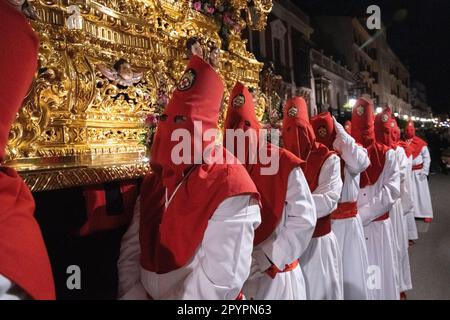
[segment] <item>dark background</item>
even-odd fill
[[[310,16],[319,15],[346,15],[360,17],[365,17],[367,6],[374,4],[380,6],[383,22],[387,28],[388,41],[392,49],[409,69],[412,81],[416,80],[425,84],[427,88],[428,102],[435,113],[450,113],[450,83],[448,79],[450,72],[450,0],[387,0],[383,1],[365,0],[292,0],[297,6]]]

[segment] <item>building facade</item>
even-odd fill
[[[339,16],[319,16],[313,18],[311,24],[315,31],[312,38],[327,54],[332,54],[351,70],[355,79],[354,85],[349,88],[349,95],[355,98],[361,96],[368,96],[373,100],[376,107],[383,107],[388,104],[392,106],[394,112],[404,115],[411,116],[413,112],[411,103],[410,74],[407,68],[396,55],[389,46],[384,29],[380,30],[370,31],[366,28],[364,19]]]
[[[249,51],[253,52],[256,58],[260,61],[267,62],[271,61],[274,65],[276,74],[282,76],[283,82],[281,87],[278,93],[283,101],[290,96],[297,95],[303,96],[307,100],[309,105],[314,105],[313,80],[311,69],[311,59],[310,54],[312,45],[310,38],[313,31],[309,24],[309,17],[289,0],[275,1],[272,11],[268,17],[267,26],[264,32],[251,31],[247,35]]]

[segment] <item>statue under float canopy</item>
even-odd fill
[[[5,164],[15,167],[33,191],[50,190],[117,180],[140,178],[149,168],[145,160],[146,146],[140,142],[140,136],[147,130],[144,123],[147,116],[161,111],[184,70],[187,59],[186,40],[195,36],[208,53],[208,59],[221,74],[226,84],[224,103],[237,80],[255,89],[255,99],[259,102],[258,115],[263,116],[268,99],[259,88],[262,65],[246,48],[246,40],[241,38],[241,32],[246,27],[256,30],[263,30],[272,7],[272,0],[253,0],[250,6],[247,0],[183,1],[163,0],[54,0],[7,0],[16,2],[19,9],[29,12],[30,22],[40,38],[39,66],[35,78],[11,129]]]

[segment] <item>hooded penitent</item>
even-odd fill
[[[398,146],[402,147],[404,150],[408,159],[412,154],[411,149],[407,143],[401,140],[401,131],[399,127],[395,118],[393,116],[392,121],[393,125],[392,136],[393,143],[395,148]]]
[[[295,97],[287,101],[284,112],[283,127],[283,140],[285,148],[307,162],[302,167],[311,192],[314,192],[318,185],[320,172],[323,164],[333,153],[324,145],[316,141],[316,137],[312,126],[309,121],[306,101],[300,97]],[[331,229],[331,224],[330,215],[318,219],[313,237],[317,237],[329,233]]]
[[[258,196],[257,189],[242,165],[231,165],[216,163],[205,163],[193,164],[194,157],[193,150],[183,153],[185,161],[178,165],[171,155],[178,142],[172,142],[171,138],[176,129],[182,129],[193,140],[195,130],[201,141],[206,130],[217,128],[218,116],[223,93],[223,83],[220,77],[212,67],[202,59],[196,56],[192,56],[185,72],[178,84],[158,126],[151,153],[151,166],[154,171],[145,177],[140,191],[140,208],[141,212],[140,225],[141,266],[151,272],[166,273],[185,266],[194,255],[202,240],[210,218],[221,203],[229,197],[245,194]],[[187,144],[195,147],[200,156],[204,151],[207,157],[212,154],[220,154],[226,157],[226,151],[223,147],[207,148],[217,139],[213,134],[208,136],[206,142],[196,141]]]
[[[345,123],[344,128],[349,135],[351,135],[352,129],[352,122],[349,120],[348,119]]]
[[[336,138],[336,131],[334,125],[334,121],[329,112],[325,112],[311,118],[310,122],[313,128],[318,142],[321,143],[331,150],[333,149],[333,143]]]
[[[5,167],[0,167],[0,274],[8,278],[24,290],[34,299],[55,299],[55,293],[51,268],[49,260],[39,227],[34,218],[34,201],[31,193],[23,181],[13,169]],[[6,145],[11,124],[29,88],[37,67],[38,39],[28,23],[21,13],[13,8],[4,1],[0,1],[0,68],[1,72],[0,81],[0,161],[4,159]]]
[[[263,140],[254,139],[245,139],[245,166],[257,188],[261,196],[262,210],[261,208],[262,223],[256,230],[254,243],[257,245],[269,237],[274,231],[278,225],[282,216],[287,191],[289,175],[294,168],[299,166],[304,162],[283,148],[279,148]],[[241,129],[249,134],[248,130],[254,130],[256,138],[259,135],[260,125],[256,117],[254,104],[251,95],[246,87],[242,83],[237,83],[231,93],[225,123],[225,129],[233,130],[224,135],[224,145],[233,153],[238,157],[236,142],[231,150],[229,140],[235,130]],[[279,158],[274,160],[279,162],[279,171],[273,175],[267,175],[261,174],[261,169],[270,165],[262,165],[257,156],[255,163],[248,163],[249,159],[250,148],[256,149],[256,154],[259,154],[259,149],[264,148],[264,154],[270,155],[274,152],[278,152]]]
[[[420,138],[416,136],[415,126],[413,121],[409,121],[405,129],[404,138],[405,136],[405,141],[408,146],[413,157],[414,158],[415,158],[419,155],[422,150],[424,146],[428,146],[426,142]]]
[[[374,119],[373,106],[371,102],[361,97],[356,103],[352,111],[352,135],[355,139],[357,143],[359,143],[367,149],[371,165],[367,168],[365,172],[361,173],[360,186],[362,188],[376,183],[383,170],[385,161],[385,155],[388,150],[389,149],[385,146],[376,142],[374,128]]]
[[[305,176],[312,192],[318,187],[318,180],[321,168],[326,159],[332,154],[326,146],[318,142],[308,116],[307,105],[304,99],[300,97],[295,97],[287,101],[284,112],[283,127],[283,140],[285,148],[307,162],[303,167]]]
[[[375,120],[375,131],[376,141],[390,148],[394,147],[392,137],[392,133],[394,125],[392,121],[392,113],[390,107],[388,106],[380,113],[376,115]]]

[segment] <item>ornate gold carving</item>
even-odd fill
[[[85,167],[44,171],[20,172],[20,174],[32,191],[36,191],[53,190],[63,188],[68,188],[78,186],[96,184],[102,183],[110,181],[119,180],[139,178],[143,176],[148,172],[149,168],[148,164],[144,163],[140,163],[136,164],[131,164],[113,165],[101,167]]]
[[[197,35],[207,47],[220,46],[219,27],[212,19],[192,9],[190,1],[158,0],[34,0],[33,5],[41,20],[31,22],[40,38],[39,66],[32,86],[12,127],[8,144],[6,165],[12,165],[22,172],[34,191],[67,186],[77,179],[69,183],[61,178],[67,170],[74,170],[91,173],[90,168],[97,166],[95,170],[100,170],[97,163],[99,155],[113,164],[117,160],[134,162],[145,156],[145,146],[139,143],[139,137],[144,131],[143,120],[146,114],[157,111],[164,105],[158,97],[169,95],[184,71],[186,60],[184,49],[186,38]],[[237,80],[253,87],[258,87],[261,65],[245,47],[245,43],[236,31],[232,31],[229,41],[229,51],[222,54],[220,71],[226,84],[225,99]],[[130,86],[122,86],[104,76],[96,67],[100,64],[111,66],[120,58],[126,59],[135,70],[143,73],[142,80]],[[106,179],[116,179],[117,170],[112,170]],[[125,171],[117,175],[124,179],[129,171]],[[55,173],[40,170],[54,167]],[[256,6],[266,1],[254,1]],[[73,6],[79,6],[79,15]],[[44,183],[47,177],[52,177],[49,182]],[[70,169],[60,169],[61,165]],[[33,172],[24,170],[38,170]]]

